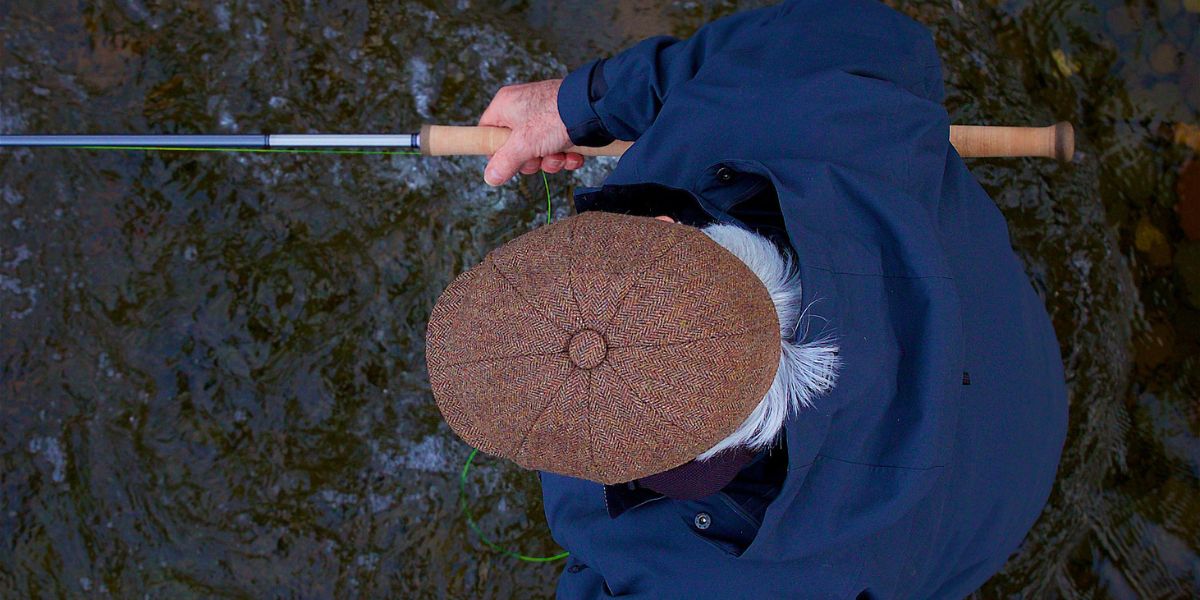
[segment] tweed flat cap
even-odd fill
[[[426,357],[432,393],[447,423],[464,441],[484,452],[512,460],[521,466],[613,485],[658,473],[688,462],[732,433],[759,403],[771,385],[780,361],[780,327],[775,307],[765,285],[740,259],[694,227],[644,217],[591,211],[528,232],[491,251],[481,263],[455,277],[435,304],[427,328]]]

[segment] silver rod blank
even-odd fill
[[[419,148],[417,134],[272,134],[267,136],[269,147],[276,148],[347,147],[362,147]]]

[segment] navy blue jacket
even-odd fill
[[[577,190],[577,210],[658,210],[654,203],[698,207],[714,220],[746,224],[737,215],[772,213],[800,262],[805,317],[797,336],[833,335],[843,362],[835,388],[786,422],[786,476],[757,521],[720,493],[694,502],[659,498],[611,512],[604,484],[541,471],[546,514],[552,535],[571,555],[558,584],[560,598],[961,598],[999,570],[1037,518],[1051,489],[1066,430],[1066,397],[1060,353],[1047,314],[1014,255],[1002,216],[950,145],[938,55],[926,29],[872,0],[804,0],[737,14],[709,24],[686,41],[659,36],[569,73],[560,89],[557,106],[575,143],[597,145],[614,138],[636,141],[601,187]],[[756,526],[739,540],[723,538],[736,520]]]

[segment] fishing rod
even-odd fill
[[[471,155],[490,155],[495,153],[510,135],[510,129],[501,127],[427,125],[419,133],[397,134],[299,134],[163,135],[0,135],[0,147],[36,147],[121,148],[152,150],[195,149],[266,149],[289,150],[359,148],[383,148],[408,150],[428,156]],[[1074,130],[1070,123],[1061,122],[1045,127],[950,125],[950,142],[962,157],[1042,157],[1068,161],[1074,157]],[[589,156],[621,156],[633,143],[628,141],[616,141],[601,147],[570,147],[567,151]]]

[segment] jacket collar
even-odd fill
[[[656,183],[639,183],[635,184],[612,184],[591,188],[581,188],[575,192],[574,201],[577,214],[599,209],[606,212],[644,216],[668,215],[681,223],[697,227],[701,227],[716,220],[713,215],[704,209],[693,194],[689,191]]]
[[[662,494],[638,485],[634,482],[603,486],[604,501],[609,517],[615,519],[626,511],[650,502],[667,497]]]

